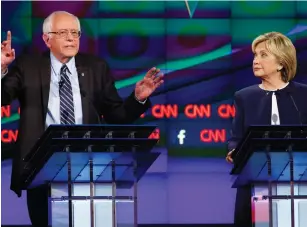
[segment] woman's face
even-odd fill
[[[265,42],[260,42],[255,48],[254,58],[253,63],[253,71],[255,76],[261,78],[265,77],[280,76],[280,72],[276,71],[282,69],[282,66],[278,63],[277,58],[266,49]]]

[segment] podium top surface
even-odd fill
[[[115,144],[117,139],[133,138],[139,140],[134,140],[134,143],[140,142],[139,143],[145,146],[147,141],[149,146],[154,141],[147,138],[155,131],[156,126],[146,125],[96,125],[50,125],[43,134],[38,140],[29,153],[24,159],[26,162],[33,158],[39,149],[42,149],[47,146],[52,146],[61,144],[63,146],[66,142],[68,146],[71,142],[75,142],[75,144],[80,144],[93,143],[102,145],[103,142],[108,145],[112,145],[112,139]],[[126,141],[126,145],[129,145],[129,141]],[[99,143],[98,140],[105,140]],[[108,141],[105,141],[107,137]]]
[[[246,146],[249,146],[252,142],[257,143],[262,139],[269,139],[267,138],[276,139],[290,138],[295,139],[293,138],[302,139],[306,139],[307,137],[307,125],[251,125],[245,133],[243,137],[239,142],[237,147],[234,153],[235,155],[241,151],[242,150],[246,149]],[[254,139],[258,139],[257,141]]]
[[[266,133],[269,138],[281,138],[285,136],[290,132],[292,137],[302,138],[306,138],[307,134],[307,125],[252,125],[250,126],[249,126],[238,146],[239,147],[247,140],[251,138],[262,138]]]
[[[254,152],[262,152],[267,150],[268,148],[270,152],[275,152],[286,151],[291,144],[291,150],[296,152],[307,151],[307,125],[253,125],[249,127],[244,136],[238,144],[237,149],[233,152],[233,156],[235,160],[235,164],[233,169],[232,169],[231,173],[238,173],[242,170],[246,163]]]
[[[146,125],[103,125],[97,124],[89,125],[83,124],[81,125],[50,125],[46,130],[44,134],[45,135],[50,133],[56,135],[61,134],[65,132],[67,132],[73,135],[77,135],[82,134],[89,132],[91,132],[93,136],[105,137],[105,136],[111,132],[113,133],[113,138],[120,137],[125,137],[129,135],[130,133],[135,132],[138,138],[145,138],[147,137],[155,130],[156,126]]]

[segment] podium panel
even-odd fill
[[[254,227],[300,227],[307,226],[307,134],[307,125],[301,125],[299,126],[251,126],[239,144],[233,156],[235,163],[231,173],[237,176],[233,186],[237,188],[248,185],[252,185],[252,215]]]
[[[133,194],[133,189],[116,189],[114,201],[112,194],[112,184],[95,183],[95,190],[93,202],[93,214],[94,226],[100,226],[111,227],[116,226],[135,227],[134,221],[137,216],[137,210],[136,212],[134,203],[137,203],[137,196],[135,200]],[[69,201],[64,199],[68,196],[67,184],[51,184],[50,211],[51,209],[50,218],[50,225],[54,227],[60,227],[69,226]],[[73,217],[73,227],[84,227],[91,226],[91,209],[90,190],[89,184],[79,183],[75,183],[73,186],[73,190],[72,197],[80,197],[72,201]],[[101,198],[105,196],[105,199]]]
[[[291,226],[291,188],[288,184],[284,183],[280,183],[272,185],[272,192],[273,196],[276,196],[276,199],[272,199],[272,212],[273,226],[280,227],[287,227]],[[269,200],[266,198],[268,194],[268,186],[265,184],[255,184],[253,188],[252,199],[252,212],[253,222],[255,227],[270,227],[269,218]],[[307,183],[303,183],[299,184],[294,184],[294,196],[299,197],[294,199],[294,222],[297,224],[294,226],[302,227],[307,226],[307,187]],[[280,196],[280,198],[277,197]]]
[[[283,151],[277,150],[271,150],[270,152],[266,152],[262,150],[255,150],[254,152],[246,162],[244,167],[241,170],[241,174],[237,177],[233,186],[238,187],[246,185],[253,183],[258,182],[262,183],[270,181],[275,182],[289,182],[291,179],[291,165],[289,159],[289,154]],[[306,151],[293,151],[291,154],[293,167],[292,175],[294,182],[307,182],[307,148]],[[270,169],[270,171],[267,170]]]

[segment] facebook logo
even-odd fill
[[[178,134],[177,137],[179,141],[180,146],[181,145],[184,144],[184,140],[186,137],[185,132],[186,134],[186,130],[182,129],[181,129]]]

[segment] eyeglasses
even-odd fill
[[[67,38],[70,32],[70,34],[71,34],[73,38],[80,38],[81,34],[81,31],[73,30],[70,31],[66,30],[60,30],[57,32],[48,32],[48,34],[56,34],[57,37],[62,38]]]

